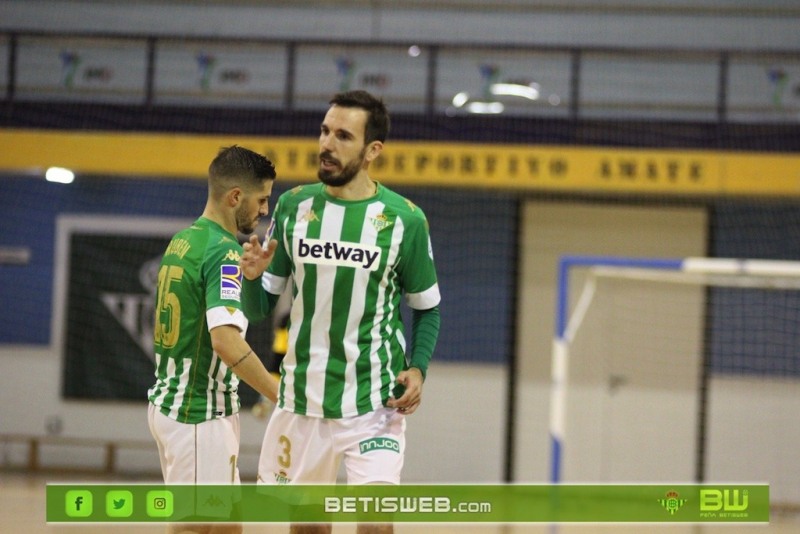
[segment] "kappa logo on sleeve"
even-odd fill
[[[240,267],[237,265],[226,264],[221,266],[220,293],[220,298],[223,299],[240,301],[242,282],[242,273]]]
[[[314,264],[358,268],[374,271],[378,269],[380,261],[381,249],[373,245],[336,241],[328,241],[306,238],[299,238],[294,243],[294,254],[301,262]]]

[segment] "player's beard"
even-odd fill
[[[331,171],[323,170],[321,167],[318,172],[318,177],[321,182],[328,186],[335,187],[341,187],[351,182],[362,168],[365,159],[366,151],[366,147],[360,151],[358,158],[350,162],[342,168],[342,170],[337,174]],[[330,152],[327,151],[320,154],[320,159],[326,158],[337,163],[339,161],[330,157]]]
[[[260,217],[254,219],[249,216],[246,203],[242,203],[235,212],[236,224],[238,231],[246,235],[251,234],[257,225]]]

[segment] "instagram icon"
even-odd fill
[[[148,491],[146,498],[147,508],[147,515],[151,517],[165,518],[170,517],[173,513],[173,495],[171,491],[165,490]]]

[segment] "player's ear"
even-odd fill
[[[370,163],[379,157],[382,151],[383,147],[383,143],[380,141],[372,141],[367,147],[365,154],[365,162]]]
[[[234,207],[238,206],[243,199],[244,193],[242,189],[238,187],[234,187],[227,191],[226,198],[226,202],[229,207]]]

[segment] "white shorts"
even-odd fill
[[[329,419],[299,415],[276,407],[267,426],[259,462],[258,481],[264,484],[335,484],[340,464],[343,459],[349,485],[377,483],[399,484],[404,460],[406,418],[394,409],[384,408],[359,416],[337,419]]]
[[[163,477],[166,484],[240,484],[238,465],[240,437],[239,414],[195,424],[180,423],[161,413],[153,404],[149,404],[148,413],[149,428],[157,444]]]

